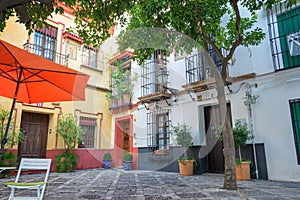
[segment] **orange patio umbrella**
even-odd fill
[[[89,75],[80,72],[55,63],[51,61],[28,52],[4,41],[0,40],[0,96],[12,98],[13,100],[7,125],[3,139],[1,143],[0,159],[4,150],[4,145],[6,144],[8,131],[12,116],[12,115],[16,100],[26,103],[48,102],[63,101],[72,101],[85,100],[85,90]]]

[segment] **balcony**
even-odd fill
[[[123,112],[130,109],[133,105],[131,101],[131,96],[128,92],[128,94],[124,94],[120,97],[113,97],[111,100],[111,104],[109,108],[110,111],[114,114],[118,113]]]
[[[203,52],[199,52],[198,54],[188,57],[185,60],[186,72],[186,85],[183,86],[184,89],[193,92],[199,92],[207,90],[211,88],[215,83],[215,79],[213,76],[212,71],[208,63],[208,58],[204,55],[207,55]],[[211,48],[208,52],[208,53],[216,65],[217,69],[218,69],[219,73],[221,73],[222,65],[221,61],[218,57],[216,52],[212,49]],[[226,53],[225,49],[222,49],[222,53],[226,54]]]
[[[172,95],[170,92],[169,94],[167,89],[169,72],[167,69],[166,64],[166,60],[158,59],[154,60],[152,60],[145,63],[141,68],[142,72],[141,73],[141,97],[137,98],[139,99],[141,103],[148,103],[169,99]]]
[[[138,78],[136,74],[131,72],[131,58],[134,54],[131,52],[127,51],[123,54],[117,53],[110,61],[111,72],[110,76],[111,80],[110,79],[112,91],[111,96],[111,105],[109,109],[110,109],[112,113],[118,113],[123,112],[132,108],[133,105],[131,101],[131,97],[133,93],[134,85],[137,79]]]
[[[25,50],[36,55],[47,59],[52,61],[56,63],[64,66],[68,66],[68,55],[62,54],[57,52],[52,49],[48,49],[38,45],[34,44],[27,43],[23,45],[24,50]]]

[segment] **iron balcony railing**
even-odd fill
[[[207,56],[204,52],[199,52],[198,54],[188,57],[185,59],[186,73],[186,83],[188,84],[209,79],[213,77],[212,71],[208,63]],[[211,49],[207,51],[210,56],[216,65],[218,69],[219,72],[221,73],[222,64],[216,52],[212,49]],[[226,50],[222,48],[222,52],[224,56],[226,54]]]
[[[169,72],[167,69],[166,61],[162,62],[158,60],[151,60],[147,62],[141,67],[141,92],[142,96],[145,96],[153,94],[159,92],[165,93],[166,91],[167,93],[166,88],[168,84],[168,80]]]
[[[39,45],[27,43],[23,45],[24,50],[25,50],[29,52],[39,56],[47,59],[64,66],[68,66],[68,55],[62,54],[57,52],[52,49],[49,49]]]

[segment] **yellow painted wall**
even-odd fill
[[[17,18],[15,16],[13,17],[12,17],[8,20],[4,31],[2,32],[0,32],[0,38],[5,41],[9,42],[21,48],[23,48],[24,43],[25,44],[28,37],[28,35],[24,25],[20,24],[16,22]]]
[[[35,112],[49,114],[49,125],[47,149],[64,148],[62,139],[56,133],[55,129],[61,112],[65,114],[72,113],[79,119],[80,116],[94,116],[98,118],[102,117],[102,129],[97,132],[102,135],[97,135],[96,148],[109,149],[113,147],[111,140],[111,115],[109,111],[109,106],[105,98],[106,92],[100,88],[109,88],[109,72],[107,66],[101,67],[102,71],[81,66],[82,58],[82,45],[75,41],[68,39],[62,40],[62,34],[67,28],[75,26],[73,21],[74,17],[68,14],[62,15],[53,14],[53,17],[48,20],[47,22],[58,29],[58,34],[56,51],[63,54],[67,54],[66,50],[67,42],[77,45],[77,59],[69,59],[68,66],[70,68],[81,71],[90,75],[91,77],[88,82],[88,86],[86,90],[86,101],[66,102],[54,102],[58,104],[47,103],[43,103],[43,107],[37,107],[36,104],[32,105],[24,105],[21,103],[16,104],[17,111],[16,126],[20,127],[22,111]],[[4,40],[21,48],[29,39],[29,43],[33,43],[33,34],[29,37],[24,25],[15,22],[17,17],[12,17],[7,21],[7,25],[3,33],[0,33],[0,39]],[[1,106],[9,110],[11,103],[11,99],[0,97]],[[58,142],[55,141],[58,136]]]

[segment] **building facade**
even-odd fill
[[[125,141],[124,130],[129,130],[130,151],[135,152],[135,169],[173,171],[178,172],[177,159],[182,156],[184,150],[177,145],[171,128],[178,123],[185,123],[191,127],[194,142],[188,151],[189,156],[194,157],[198,162],[196,173],[210,172],[219,173],[224,173],[223,143],[217,138],[218,126],[223,123],[220,120],[220,112],[225,112],[231,116],[232,125],[239,119],[248,124],[253,137],[242,150],[243,158],[251,160],[253,164],[252,168],[251,177],[265,179],[289,181],[300,181],[299,145],[300,139],[299,126],[299,115],[300,57],[299,44],[300,13],[298,4],[288,8],[283,3],[275,6],[270,10],[262,10],[258,12],[258,24],[266,34],[265,38],[258,46],[238,47],[234,56],[235,61],[228,66],[228,84],[224,86],[228,105],[226,111],[220,111],[218,106],[217,95],[211,71],[207,63],[206,57],[202,52],[194,53],[182,59],[177,59],[175,54],[166,56],[163,50],[156,50],[151,59],[141,65],[131,61],[131,71],[140,74],[131,98],[130,106],[110,107],[113,115],[112,130],[114,128],[115,146],[124,148]],[[208,53],[218,67],[220,62],[214,52],[208,48]],[[124,139],[118,140],[119,136]]]
[[[102,167],[103,154],[111,151],[112,147],[110,143],[111,137],[111,115],[108,109],[108,104],[105,98],[106,94],[110,92],[109,85],[109,68],[107,68],[105,58],[105,53],[109,54],[108,47],[103,46],[99,47],[94,47],[83,43],[82,39],[75,34],[67,31],[68,28],[75,28],[74,17],[69,9],[64,7],[65,11],[64,14],[54,14],[45,21],[50,25],[40,28],[36,26],[33,33],[29,35],[24,26],[15,22],[15,17],[10,18],[4,31],[0,35],[1,39],[27,51],[31,53],[62,65],[90,75],[86,90],[86,101],[56,102],[40,102],[36,104],[27,104],[17,101],[14,112],[14,129],[22,129],[25,136],[25,140],[17,146],[14,147],[20,157],[26,157],[53,158],[62,152],[64,148],[63,140],[57,133],[56,129],[58,121],[61,115],[71,113],[74,115],[77,123],[85,129],[83,141],[74,151],[79,157],[78,169]],[[0,97],[1,105],[1,109],[8,110],[11,105],[12,100],[4,97]]]

